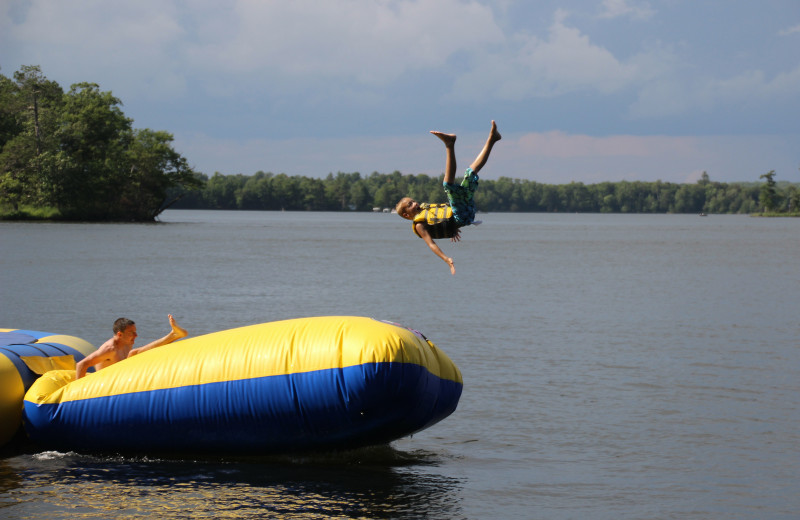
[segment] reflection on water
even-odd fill
[[[4,460],[0,458],[0,497],[5,497],[6,493],[7,493],[22,486],[22,478],[17,473],[14,467]],[[5,498],[0,502],[0,506],[5,503]]]
[[[341,453],[301,457],[274,457],[253,459],[155,460],[146,458],[94,457],[72,453],[44,452],[23,455],[0,461],[0,505],[2,512],[21,518],[185,518],[416,518],[429,515],[441,518],[459,518],[459,496],[462,483],[457,479],[437,474],[435,470],[441,458],[433,453],[419,451],[408,453],[383,446]]]

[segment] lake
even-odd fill
[[[340,453],[252,458],[107,457],[32,449],[5,451],[0,460],[0,516],[7,518],[390,518],[394,519],[575,518],[725,518],[790,519],[800,512],[800,272],[800,219],[773,219],[726,215],[481,214],[482,225],[463,229],[461,243],[439,242],[455,260],[456,276],[412,234],[410,223],[385,213],[229,212],[171,210],[155,224],[0,223],[0,327],[41,330],[78,336],[98,346],[110,336],[113,320],[122,315],[136,320],[140,346],[167,333],[169,312],[193,335],[269,321],[315,315],[359,315],[394,321],[419,330],[452,358],[464,375],[464,392],[455,414],[427,430],[388,445]]]

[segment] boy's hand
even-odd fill
[[[460,228],[458,229],[456,229],[455,234],[450,238],[451,242],[459,242],[460,240]]]

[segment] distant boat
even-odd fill
[[[706,213],[702,212],[698,214],[700,215],[698,216],[705,217],[708,215]]]

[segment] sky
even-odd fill
[[[444,168],[444,145],[427,132],[437,130],[458,134],[456,152],[460,170],[476,158],[494,118],[504,139],[495,147],[481,177],[527,179],[550,184],[632,181],[696,182],[705,170],[714,182],[759,182],[759,175],[774,170],[776,180],[800,181],[800,0],[658,0],[171,0],[1,0],[0,5],[0,73],[9,77],[23,65],[40,65],[43,74],[67,90],[73,83],[92,82],[119,98],[134,127],[168,131],[174,136],[174,147],[197,170],[208,175],[265,172],[318,177],[342,171],[440,175]]]

